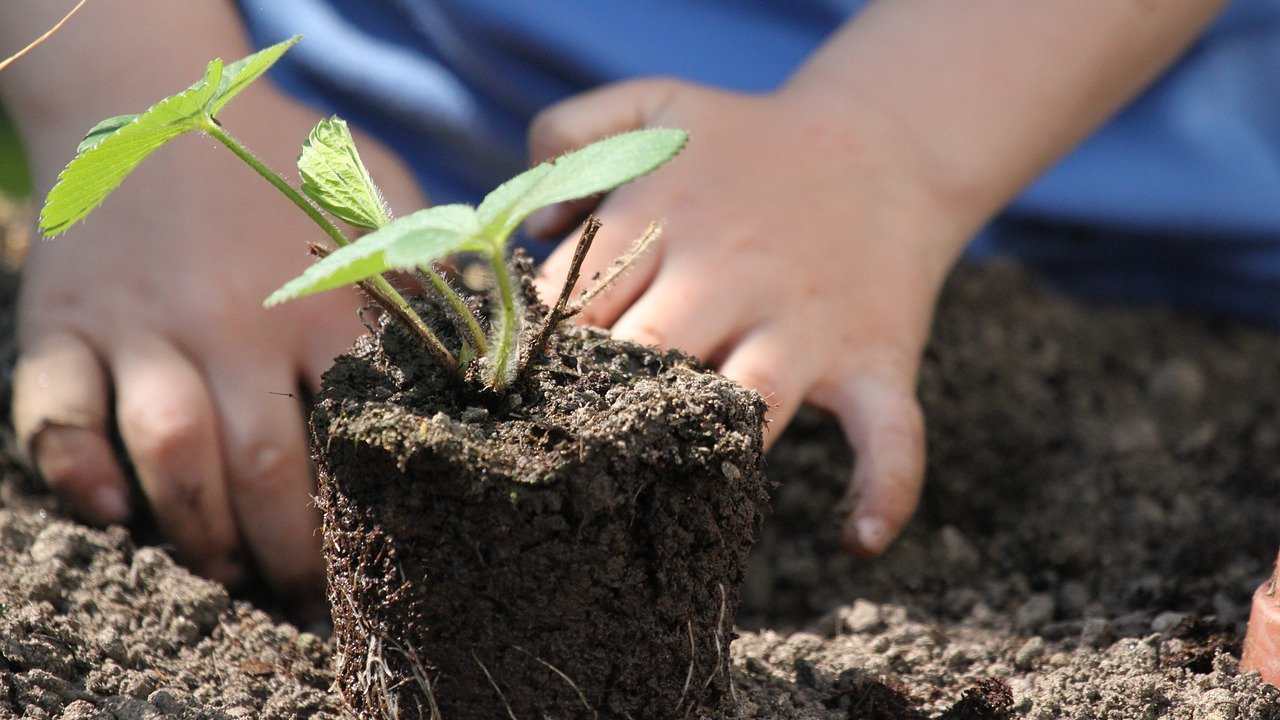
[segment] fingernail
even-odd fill
[[[122,523],[128,519],[129,513],[129,504],[124,492],[117,488],[109,487],[101,487],[93,492],[92,506],[98,518],[105,523]]]
[[[869,517],[858,518],[855,525],[858,541],[865,551],[875,554],[882,552],[887,546],[889,537],[888,528],[885,522],[879,517]]]

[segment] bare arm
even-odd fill
[[[1143,89],[1189,45],[1225,5],[1224,0],[1060,0],[1028,2],[1013,0],[968,0],[960,2],[921,0],[877,0],[836,34],[793,78],[784,92],[808,95],[815,107],[830,111],[833,129],[849,114],[879,113],[920,152],[918,176],[931,178],[959,212],[981,223]]]

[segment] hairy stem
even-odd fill
[[[357,284],[383,311],[395,317],[407,326],[421,335],[423,330],[430,334],[430,340],[436,337],[407,303],[403,307],[391,302],[366,280]],[[443,367],[455,371],[460,367],[456,359],[438,340],[434,342],[426,342],[427,349]],[[317,243],[309,243],[309,251],[318,258],[325,258],[331,251]],[[371,333],[374,329],[366,324]]]
[[[478,357],[487,354],[488,347],[484,332],[471,309],[441,274],[427,263],[418,268],[434,289],[448,303],[450,318],[461,336],[471,345]]]
[[[338,227],[326,218],[318,208],[287,183],[282,177],[267,166],[249,150],[223,129],[213,118],[206,116],[202,128],[209,135],[220,142],[258,174],[298,207],[340,247],[350,242]],[[431,353],[450,369],[456,369],[458,365],[456,359],[398,291],[383,277],[378,274],[361,285],[368,288],[374,300],[404,322],[423,339]]]
[[[614,261],[606,273],[590,288],[584,291],[576,302],[565,310],[561,320],[568,319],[581,313],[589,303],[606,290],[655,244],[662,232],[662,226],[655,222],[649,225],[643,235],[635,241],[625,254]]]
[[[495,278],[499,301],[497,322],[491,323],[493,335],[491,339],[490,368],[488,382],[493,389],[501,390],[508,386],[515,378],[518,363],[519,339],[522,322],[523,304],[513,288],[515,284],[505,259],[505,243],[497,243],[490,253],[489,259]]]

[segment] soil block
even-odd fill
[[[377,335],[363,338],[327,372],[312,418],[329,589],[337,648],[336,673],[347,702],[365,718],[399,717],[494,718],[677,718],[732,707],[729,650],[747,556],[767,510],[769,489],[761,471],[763,402],[759,396],[701,368],[693,358],[612,340],[600,331],[569,327],[557,333],[529,377],[502,395],[471,390],[439,370],[399,327],[386,324]]]

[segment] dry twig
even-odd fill
[[[13,63],[33,50],[46,41],[64,25],[86,4],[87,0],[80,0],[67,14],[47,31],[29,44],[14,54],[0,62],[0,71],[4,70]]]

